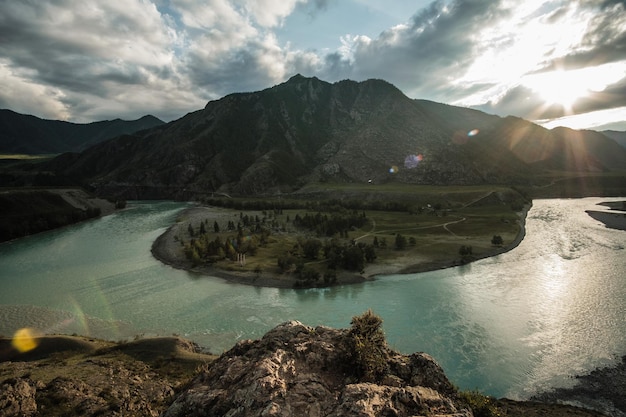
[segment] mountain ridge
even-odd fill
[[[614,141],[596,132],[560,130],[549,130],[522,119],[513,117],[502,118],[471,109],[409,98],[389,82],[373,79],[360,82],[345,80],[332,83],[296,75],[285,82],[256,92],[230,94],[176,120],[138,133],[124,135],[91,147],[79,154],[63,155],[44,166],[53,176],[81,181],[100,193],[121,195],[127,198],[183,198],[217,192],[233,195],[262,195],[292,192],[311,182],[393,182],[440,185],[498,184],[521,185],[533,184],[540,173],[552,170],[584,172],[606,172],[626,166],[626,149],[613,146]],[[591,141],[593,146],[581,146]]]
[[[64,121],[43,119],[32,115],[23,114],[7,109],[0,109],[0,153],[45,154],[53,154],[65,152],[79,152],[105,140],[113,138],[126,133],[132,133],[165,123],[152,115],[147,115],[135,120],[127,121],[119,118],[82,124]]]

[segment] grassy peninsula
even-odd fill
[[[509,250],[523,239],[525,213],[531,203],[514,188],[499,186],[439,186],[351,184],[319,184],[307,187],[296,195],[269,198],[239,199],[222,196],[205,199],[204,203],[183,212],[176,223],[155,241],[152,250],[155,257],[172,266],[251,285],[279,287],[311,287],[360,282],[382,274],[419,272],[464,264]]]

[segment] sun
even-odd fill
[[[544,101],[547,106],[554,105],[560,105],[567,111],[571,111],[577,101],[603,91],[610,85],[622,79],[626,73],[623,64],[607,64],[571,70],[557,70],[531,74],[522,77],[522,84],[536,92]]]
[[[571,109],[576,101],[589,95],[593,88],[589,80],[573,71],[554,71],[545,73],[530,75],[525,77],[523,84],[535,91],[544,101],[546,105],[551,105],[555,104],[560,105],[566,109]]]

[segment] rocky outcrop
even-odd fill
[[[220,357],[194,379],[190,385],[174,402],[164,414],[165,417],[194,416],[412,416],[420,415],[443,416],[472,416],[472,412],[460,401],[456,391],[442,370],[430,356],[420,353],[405,356],[384,347],[382,354],[383,363],[376,364],[377,373],[364,372],[362,359],[356,354],[353,330],[339,330],[326,327],[308,327],[294,320],[278,326],[258,341],[242,341]]]
[[[177,390],[181,389],[196,373],[197,368],[214,359],[214,356],[197,352],[197,347],[189,341],[175,337],[151,338],[122,343],[114,343],[86,338],[67,336],[46,336],[35,339],[34,350],[21,352],[14,348],[11,340],[0,337],[0,417],[59,416],[69,417],[80,416],[159,416],[171,403]]]
[[[371,332],[355,331],[354,321],[350,330],[335,330],[324,327],[311,328],[296,322],[286,323],[272,330],[259,341],[243,341],[219,358],[199,352],[196,344],[177,337],[151,338],[119,343],[74,336],[47,336],[38,339],[34,350],[26,353],[14,352],[11,339],[0,338],[0,417],[184,416],[473,416],[438,365],[426,354],[401,355],[388,349],[381,330]],[[554,403],[562,401],[579,402],[592,399],[596,409],[601,401],[606,415],[623,416],[624,362],[618,367],[595,372],[572,392],[555,392],[544,398],[551,403],[496,400],[466,392],[459,394],[472,408],[476,416],[542,417],[602,417],[601,413]]]
[[[36,389],[35,383],[29,379],[13,378],[4,381],[0,386],[0,416],[21,416],[26,417],[35,415],[37,411],[37,405],[35,397]]]

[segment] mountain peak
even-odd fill
[[[320,81],[317,77],[313,76],[314,77],[306,77],[302,75],[299,72],[291,77],[286,81],[286,83],[290,83],[306,81],[314,80],[316,81]]]

